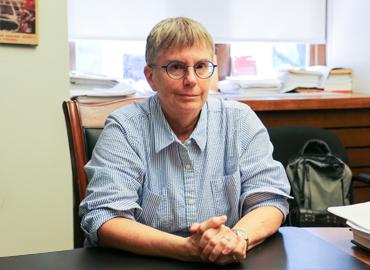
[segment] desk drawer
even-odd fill
[[[347,151],[348,157],[350,161],[351,167],[370,167],[370,148],[347,148]]]
[[[338,136],[343,144],[347,147],[370,147],[370,127],[364,128],[357,128],[353,127],[355,128],[332,129],[330,130],[332,131]]]
[[[341,128],[364,127],[370,127],[370,109],[353,109],[351,110],[344,109],[340,110],[314,110],[280,111],[255,111],[263,123],[268,127],[275,127],[287,125],[307,125],[326,128]]]
[[[360,185],[354,184],[352,191],[353,199],[353,203],[355,203],[368,202],[370,199],[370,187],[363,185],[362,186]]]

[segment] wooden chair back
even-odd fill
[[[84,235],[80,227],[81,220],[78,212],[80,203],[85,196],[88,180],[84,170],[84,167],[90,158],[96,142],[104,126],[106,120],[109,114],[116,109],[125,105],[139,100],[143,100],[143,98],[131,98],[108,102],[100,102],[90,103],[86,102],[82,103],[75,99],[66,101],[63,102],[63,108],[66,124],[69,144],[73,182],[73,204],[74,226],[74,248],[83,247]]]

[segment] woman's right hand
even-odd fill
[[[205,262],[209,262],[223,265],[243,261],[246,257],[246,244],[245,240],[238,236],[228,227],[224,225],[227,219],[226,215],[225,216],[215,217],[201,223],[196,223],[191,226],[190,231],[194,234],[187,239],[191,244],[191,248],[187,250],[192,250],[191,254],[192,258]]]

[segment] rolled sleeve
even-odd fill
[[[120,211],[109,209],[97,209],[87,213],[83,218],[81,223],[81,227],[84,232],[87,239],[88,246],[97,246],[98,240],[97,232],[100,227],[106,222],[116,217],[124,217],[129,219],[134,220],[134,210],[132,209],[125,211]]]
[[[98,242],[97,230],[107,221],[115,217],[123,217],[134,220],[138,219],[142,212],[142,209],[139,204],[140,201],[141,185],[144,173],[144,166],[139,154],[135,147],[135,139],[132,139],[113,118],[108,118],[107,123],[95,147],[92,158],[85,166],[85,170],[89,180],[86,196],[80,205],[80,215],[82,218],[81,227],[86,235],[88,245],[96,246]]]
[[[261,207],[265,207],[267,206],[274,207],[280,210],[283,214],[285,219],[289,211],[289,205],[287,199],[291,197],[290,196],[286,196],[286,194],[279,195],[275,193],[255,193],[255,194],[248,196],[244,196],[244,200],[241,202],[242,208],[241,210],[242,216],[255,209]]]

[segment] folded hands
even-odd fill
[[[190,228],[191,236],[186,239],[189,253],[191,260],[194,260],[219,264],[223,265],[231,263],[241,262],[246,259],[247,242],[242,238],[234,233],[231,228],[230,228],[225,225],[227,218],[226,216],[221,216],[219,217],[214,217],[201,223],[194,223]]]

